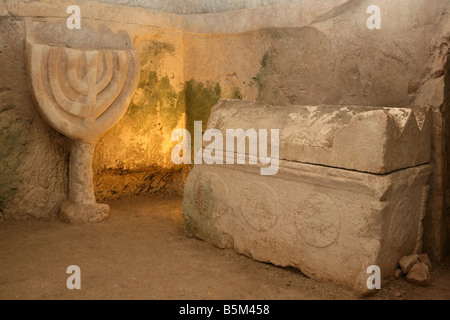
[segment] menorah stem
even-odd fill
[[[78,140],[74,140],[72,144],[70,156],[69,175],[69,199],[80,204],[89,204],[96,203],[93,184],[93,176],[92,161],[95,145]]]
[[[69,167],[69,199],[65,201],[62,205],[60,213],[60,218],[64,221],[71,223],[76,223],[99,222],[108,217],[109,211],[109,206],[104,204],[98,204],[95,199],[93,183],[93,176],[92,161],[95,145],[90,143],[79,140],[74,140],[72,144]]]

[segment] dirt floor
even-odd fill
[[[109,220],[100,224],[76,226],[54,221],[49,222],[36,220],[0,222],[0,299],[284,299],[359,299],[353,293],[339,288],[332,284],[322,284],[306,277],[300,272],[290,268],[281,268],[268,264],[257,262],[228,250],[220,250],[196,239],[185,237],[183,226],[181,199],[162,199],[155,196],[110,202],[111,212]],[[412,285],[403,280],[393,281],[369,299],[450,299],[450,262],[447,258],[446,263],[436,266],[432,273],[432,285],[425,288]],[[78,265],[81,269],[81,290],[69,290],[66,286],[67,277],[66,270],[69,265]]]

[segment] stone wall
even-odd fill
[[[306,10],[318,1],[305,1],[298,4],[267,9],[260,9],[235,13],[210,14],[205,17],[196,15],[185,17],[186,46],[185,51],[186,74],[194,74],[196,78],[209,79],[213,78],[223,82],[231,82],[240,88],[245,99],[259,98],[267,103],[286,104],[352,104],[382,106],[402,106],[412,104],[419,87],[428,74],[431,40],[438,29],[447,1],[435,1],[432,7],[425,1],[416,1],[414,6],[409,6],[407,1],[378,1],[384,18],[381,30],[369,30],[366,26],[366,10],[371,1],[342,1],[340,6],[324,5],[320,10],[312,11]],[[248,24],[237,27],[238,21],[253,21],[255,26]],[[294,19],[288,19],[294,9],[299,15]],[[204,23],[205,18],[212,23]]]
[[[304,1],[302,0],[206,0],[208,1],[202,0],[100,0],[100,2],[110,3],[122,5],[141,7],[154,10],[179,14],[201,14],[215,12],[222,12],[246,9],[250,8],[295,2]]]
[[[449,196],[450,178],[448,169],[449,153],[449,128],[448,103],[449,89],[448,84],[449,78],[448,74],[449,66],[448,60],[450,41],[450,8],[448,4],[443,13],[437,30],[431,41],[430,50],[430,56],[428,64],[428,73],[417,92],[415,99],[414,104],[419,105],[428,105],[432,107],[434,116],[433,126],[432,156],[433,160],[434,170],[429,182],[431,186],[427,207],[427,212],[424,222],[424,250],[432,255],[432,257],[439,259],[443,257],[448,249],[450,249],[449,242],[450,228],[445,227],[449,220],[448,209],[450,205]]]
[[[98,200],[151,192],[181,193],[188,168],[175,167],[170,160],[171,134],[175,128],[187,127],[191,130],[194,120],[208,121],[210,108],[221,98],[257,100],[273,104],[352,104],[372,106],[401,106],[424,104],[433,106],[435,114],[434,156],[435,168],[425,227],[425,247],[436,257],[442,257],[445,244],[446,185],[450,178],[443,155],[450,153],[444,138],[450,135],[445,123],[449,123],[444,83],[449,31],[449,0],[413,0],[377,0],[382,16],[381,30],[370,30],[366,27],[368,0],[238,1],[184,1],[104,0],[99,2],[91,1],[76,1],[82,12],[82,25],[99,32],[127,32],[141,56],[141,77],[138,88],[126,115],[120,123],[102,138],[97,147],[94,159],[95,183]],[[0,10],[0,102],[1,148],[0,209],[4,218],[21,218],[32,216],[49,219],[56,214],[60,202],[67,196],[67,140],[45,124],[35,110],[27,83],[24,50],[26,20],[60,22],[63,29],[68,15],[65,9],[75,1],[27,0],[4,0]]]

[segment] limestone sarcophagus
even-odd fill
[[[344,106],[293,106],[275,107],[248,101],[222,100],[213,109],[207,127],[218,129],[226,136],[226,129],[279,129],[279,169],[275,175],[260,175],[262,164],[219,164],[199,164],[194,166],[186,183],[183,207],[187,233],[221,248],[231,248],[254,259],[279,265],[296,267],[308,276],[322,281],[333,282],[362,294],[371,292],[367,285],[369,266],[380,266],[382,283],[390,279],[401,257],[421,250],[422,226],[428,189],[427,181],[430,174],[431,118],[426,107],[392,108]],[[248,160],[255,149],[246,147]]]

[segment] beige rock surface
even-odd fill
[[[419,262],[414,264],[406,276],[406,280],[411,283],[423,286],[427,286],[430,285],[431,279],[430,280],[429,270],[426,264]]]
[[[401,268],[403,273],[408,273],[412,267],[412,266],[418,262],[418,259],[419,255],[415,254],[413,255],[405,256],[400,259],[399,264]]]
[[[401,269],[397,268],[394,272],[394,278],[397,280],[403,277],[404,274],[403,273]]]
[[[303,1],[305,0],[207,0],[209,1],[201,0],[165,0],[159,1],[137,0],[99,0],[101,2],[131,6],[137,6],[155,10],[180,14],[198,14],[214,12],[219,12],[240,10],[249,8],[253,8],[261,6],[266,6]]]
[[[62,201],[67,199],[68,181],[68,159],[66,147],[66,139],[47,125],[40,117],[30,98],[26,68],[26,59],[23,42],[16,39],[24,39],[25,25],[16,19],[0,19],[0,39],[2,44],[0,50],[0,124],[1,128],[0,139],[0,216],[7,219],[25,219],[31,217],[47,220],[56,216]]]
[[[418,258],[420,262],[425,263],[423,264],[427,265],[429,271],[430,271],[434,268],[433,267],[431,260],[429,258],[428,254],[424,253],[425,254],[420,254]]]
[[[450,1],[447,6],[440,19],[439,27],[432,40],[431,53],[428,63],[430,71],[418,90],[415,100],[416,105],[426,104],[431,106],[433,110],[433,152],[432,156],[434,164],[434,169],[430,181],[431,188],[427,208],[427,214],[424,223],[424,251],[428,253],[434,259],[441,261],[448,251],[448,246],[450,234],[450,230],[446,213],[450,207],[450,200],[446,200],[445,194],[449,195],[450,177],[449,162],[450,157],[449,148],[447,144],[450,139],[450,132],[449,101],[450,85],[449,81],[450,65],[448,62],[450,43]],[[446,220],[448,225],[445,228]]]
[[[269,104],[292,104],[313,105],[330,104],[380,106],[404,106],[412,104],[417,91],[429,70],[424,66],[430,64],[430,43],[418,39],[432,39],[440,24],[447,1],[436,1],[432,7],[426,0],[416,1],[413,8],[406,2],[379,1],[379,5],[385,17],[381,31],[368,30],[366,26],[368,5],[374,4],[369,1],[350,1],[334,2],[312,0],[271,8],[262,8],[229,13],[185,16],[186,46],[186,73],[200,79],[238,81],[242,93],[257,86],[259,99]],[[241,58],[245,59],[246,66],[242,66]],[[250,73],[252,68],[256,68],[256,72]],[[253,99],[248,96],[244,94],[244,98]]]

